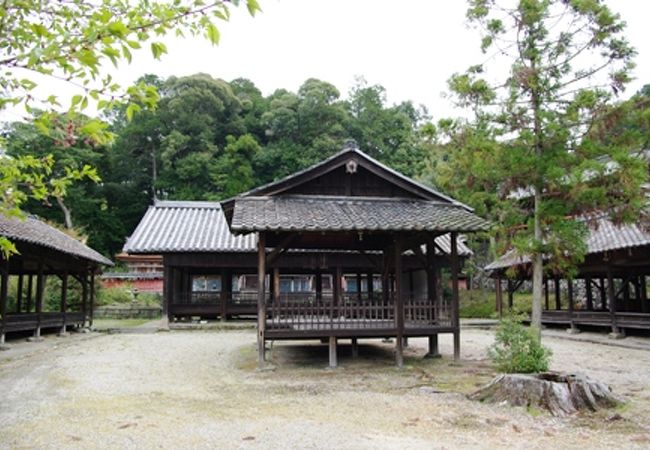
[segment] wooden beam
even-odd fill
[[[268,255],[266,259],[266,266],[272,265],[282,253],[286,251],[291,243],[296,239],[298,235],[296,232],[285,237]]]
[[[265,339],[266,317],[265,290],[266,264],[266,247],[265,249],[266,236],[264,232],[260,232],[258,238],[258,292],[257,296],[258,316],[258,333],[257,337],[258,349],[258,364],[261,369],[265,366]]]
[[[403,367],[404,321],[404,300],[402,290],[402,244],[403,240],[400,236],[395,240],[394,249],[395,281],[395,288],[394,301],[396,324],[396,363],[399,368]]]
[[[452,232],[450,237],[451,245],[451,265],[452,287],[452,317],[454,330],[453,334],[454,360],[458,361],[460,358],[460,335],[459,312],[459,282],[458,278],[459,274],[459,262],[457,241],[458,237],[458,232]]]

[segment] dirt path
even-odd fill
[[[255,371],[255,332],[177,332],[150,334],[77,336],[65,339],[49,338],[49,343],[29,351],[4,352],[0,357],[0,448],[326,448],[550,448],[647,448],[650,444],[650,352],[549,338],[545,342],[554,349],[554,369],[577,370],[611,384],[617,392],[630,397],[630,403],[617,413],[623,418],[611,421],[612,412],[560,420],[538,412],[470,402],[463,396],[494,375],[484,357],[493,333],[489,331],[469,330],[462,332],[463,362],[455,365],[450,359],[423,360],[425,340],[411,340],[407,353],[407,367],[401,371],[393,368],[391,346],[374,341],[361,341],[360,360],[351,360],[348,346],[340,346],[341,369],[334,371],[323,370],[327,360],[326,346],[317,344],[275,343],[271,353],[277,370],[264,372]],[[451,354],[451,339],[443,336],[440,349],[447,355]]]

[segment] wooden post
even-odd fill
[[[618,338],[622,336],[617,325],[616,310],[616,303],[614,287],[614,281],[611,264],[607,264],[607,285],[608,303],[610,312],[611,328],[612,330],[610,336],[614,338]]]
[[[96,290],[95,281],[95,269],[93,268],[90,274],[90,278],[89,305],[89,327],[93,326],[94,315],[95,301],[95,294]]]
[[[7,305],[8,297],[9,275],[8,261],[4,258],[1,263],[0,272],[0,313],[1,317],[0,328],[0,346],[4,345],[5,339],[7,320]]]
[[[395,288],[394,297],[396,336],[396,363],[399,368],[403,367],[404,325],[404,299],[402,293],[402,260],[401,256],[402,250],[402,238],[398,237],[395,242]]]
[[[61,290],[60,307],[63,321],[61,329],[59,333],[60,336],[66,336],[67,320],[67,302],[68,280],[68,271],[66,270],[63,274],[61,278],[62,285],[61,286]]]
[[[334,336],[330,336],[329,339],[329,368],[336,368],[338,364],[337,363],[337,338]]]
[[[600,283],[599,288],[601,303],[601,310],[604,311],[607,309],[607,298],[605,286],[605,279],[602,277],[600,277]]]
[[[623,287],[622,285],[623,291],[623,312],[627,312],[631,311],[630,304],[630,288],[629,290],[630,282],[630,278],[623,276],[622,279]]]
[[[44,266],[43,261],[39,259],[38,264],[38,269],[36,285],[36,294],[35,305],[37,317],[37,326],[34,333],[33,340],[41,340],[41,330],[42,312],[43,302],[43,297],[45,285]]]
[[[17,313],[21,313],[23,308],[22,306],[23,294],[23,275],[21,272],[18,276],[17,292],[16,297],[16,311]]]
[[[454,332],[453,336],[454,360],[457,361],[460,359],[460,335],[459,312],[459,285],[458,281],[459,269],[459,262],[457,246],[457,232],[451,232],[451,264],[452,286],[452,312]]]
[[[164,257],[163,276],[163,290],[162,313],[163,318],[167,317],[168,322],[172,320],[171,314],[171,310],[170,306],[172,297],[172,271]]]
[[[648,313],[650,308],[649,302],[648,301],[646,281],[645,275],[640,275],[639,279],[640,285],[640,289],[641,289],[640,293],[642,308],[642,312],[644,313]]]
[[[29,273],[28,278],[27,292],[26,305],[25,312],[30,313],[32,312],[33,302],[33,275]]]
[[[257,297],[258,315],[258,334],[257,338],[258,348],[258,364],[261,369],[265,366],[265,338],[266,316],[265,293],[266,259],[266,243],[266,237],[264,233],[260,231],[258,238],[258,293]]]
[[[319,268],[318,270],[317,268],[315,276],[316,280],[316,296],[317,304],[319,305],[321,304],[322,296],[322,274]]]
[[[226,286],[228,276],[227,273],[227,269],[223,269],[220,271],[221,283],[221,288],[219,294],[219,316],[221,322],[225,322],[227,319],[227,312],[229,296],[229,293]]]
[[[578,330],[575,326],[574,319],[574,300],[573,283],[573,279],[567,279],[568,299],[568,305],[569,323],[570,327],[568,331],[575,334]]]
[[[362,278],[360,273],[358,272],[356,273],[357,293],[357,300],[360,304],[362,299],[361,284]]]
[[[369,301],[374,301],[374,280],[372,272],[368,272],[366,276],[367,276],[367,293]]]
[[[496,301],[496,307],[500,320],[503,316],[503,304],[502,285],[502,281],[499,273],[495,281]]]
[[[357,338],[352,338],[351,341],[351,347],[352,357],[353,359],[357,359],[359,354],[358,349],[358,342]]]
[[[592,281],[591,277],[585,277],[586,299],[586,304],[587,310],[592,311],[594,310],[593,303]]]
[[[437,291],[438,287],[437,285],[435,265],[435,246],[431,243],[426,243],[426,259],[427,291],[427,298],[432,308],[430,309],[431,313],[429,318],[433,323],[437,322],[439,305]],[[432,335],[428,336],[428,352],[424,357],[432,358],[436,358],[441,356],[439,352],[438,343],[438,337],[437,333]]]
[[[273,270],[273,303],[276,307],[279,306],[280,300],[280,273],[279,268],[275,267]]]
[[[85,328],[87,324],[87,314],[88,292],[88,282],[87,273],[84,272],[81,279],[82,283],[82,312],[83,322],[82,327]]]
[[[560,286],[560,282],[559,278],[555,277],[554,281],[555,293],[555,298],[556,310],[561,310],[561,297]]]
[[[512,312],[514,299],[513,300],[514,294],[514,289],[512,280],[508,279],[507,282],[507,287],[508,303],[509,311]]]

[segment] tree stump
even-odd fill
[[[593,411],[603,408],[609,408],[625,403],[624,399],[612,393],[610,387],[603,383],[589,379],[585,375],[551,372],[535,374],[502,374],[498,376],[487,385],[467,397],[473,400],[494,403],[507,403],[513,406],[530,406],[547,410],[556,416],[564,416],[586,410]]]

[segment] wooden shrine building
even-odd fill
[[[578,268],[578,275],[573,279],[564,279],[551,273],[546,273],[544,279],[545,288],[542,320],[544,324],[564,324],[576,332],[579,325],[609,327],[613,336],[619,336],[625,328],[645,329],[650,331],[650,303],[647,286],[650,269],[650,233],[640,224],[616,226],[605,216],[599,218],[587,238],[587,253],[584,261]],[[513,294],[525,281],[530,279],[532,271],[529,257],[516,255],[512,251],[486,267],[496,280],[497,310],[503,312],[503,285],[505,281],[508,304],[512,309]]]
[[[0,344],[4,343],[6,333],[22,331],[32,331],[35,339],[40,338],[42,328],[57,328],[63,334],[69,326],[84,326],[92,323],[95,275],[100,272],[102,265],[112,265],[112,262],[77,240],[31,216],[21,220],[0,215],[0,234],[13,242],[19,252],[6,259],[1,256],[0,303]],[[45,302],[46,282],[49,277],[56,277],[60,282],[55,293],[48,293],[55,299]]]
[[[461,258],[471,253],[458,238],[458,234],[486,229],[488,223],[473,214],[470,208],[385,166],[352,146],[328,159],[279,181],[258,188],[218,204],[207,202],[159,202],[150,208],[123,249],[130,254],[163,254],[165,308],[170,319],[185,315],[218,316],[249,314],[256,316],[258,321],[260,364],[264,364],[264,345],[266,340],[321,339],[330,341],[330,364],[335,365],[337,339],[352,338],[354,349],[357,338],[396,337],[397,363],[402,364],[402,338],[413,336],[430,337],[430,352],[437,353],[437,334],[454,333],[455,357],[459,356],[458,280]],[[439,284],[442,266],[449,267],[452,277],[453,295],[444,299]]]

